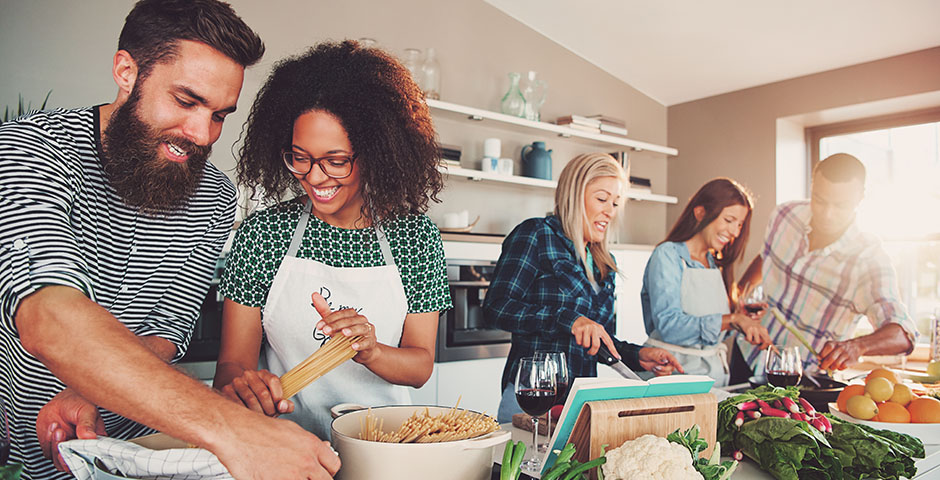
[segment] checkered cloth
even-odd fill
[[[233,478],[215,455],[207,450],[198,448],[180,448],[161,450],[152,450],[130,442],[100,436],[97,440],[72,440],[59,444],[59,450],[72,473],[78,480],[105,480],[129,478],[133,479],[174,480],[202,479],[217,480]]]

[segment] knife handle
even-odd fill
[[[605,365],[612,365],[620,362],[608,349],[605,344],[601,343],[600,349],[597,354],[597,361]]]

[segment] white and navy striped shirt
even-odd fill
[[[138,336],[153,335],[165,338],[177,346],[176,362],[185,353],[202,300],[208,289],[217,258],[231,230],[235,212],[235,188],[225,175],[209,163],[197,188],[185,207],[163,216],[148,215],[124,204],[105,178],[100,159],[98,107],[35,113],[0,126],[0,354],[0,391],[10,423],[13,446],[10,460],[26,464],[24,478],[70,478],[54,470],[53,464],[42,457],[35,429],[36,413],[65,386],[22,347],[13,317],[23,298],[45,285],[66,285],[80,290],[115,316]],[[130,438],[149,432],[147,428],[102,409],[107,432],[111,437]]]

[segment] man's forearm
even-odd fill
[[[214,442],[216,429],[224,431],[226,412],[239,408],[205,386],[170,367],[164,360],[169,342],[151,337],[137,337],[106,311],[76,290],[66,287],[45,287],[23,301],[18,310],[16,320],[24,347],[46,365],[53,374],[92,403],[192,443],[205,447]],[[149,345],[159,351],[159,356],[150,350]]]
[[[851,341],[859,344],[864,355],[892,355],[909,353],[912,349],[913,345],[909,337],[904,329],[898,324],[892,323],[883,326],[868,335],[855,338]]]

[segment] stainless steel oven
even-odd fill
[[[436,351],[436,362],[445,362],[507,356],[510,347],[511,333],[502,330],[489,328],[485,325],[482,306],[495,266],[495,261],[447,259],[447,275],[454,307],[440,318]]]

